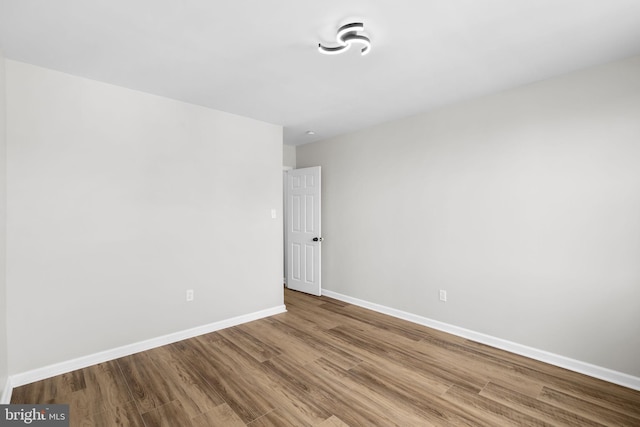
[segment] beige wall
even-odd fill
[[[0,49],[0,397],[6,385],[8,374],[8,364],[7,360],[8,354],[7,347],[6,284],[6,193],[6,124],[5,120],[6,116],[5,99],[5,63],[3,53]]]
[[[297,167],[320,165],[323,169],[323,287],[345,295],[383,305],[631,375],[640,376],[640,156],[640,56],[578,72],[317,143],[297,147]],[[438,289],[447,290],[449,302],[438,301]]]
[[[296,147],[294,146],[287,145],[283,145],[283,166],[294,168],[296,168]]]
[[[282,127],[7,60],[8,223],[7,228],[8,277],[9,373],[14,374],[244,314],[282,305]],[[195,289],[195,302],[185,303],[186,289]],[[277,209],[277,219],[271,219],[271,209]]]

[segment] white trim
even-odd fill
[[[323,289],[322,295],[408,321],[442,331],[510,352],[596,378],[636,390],[640,391],[640,378],[627,374],[538,349],[463,328],[392,308]]]
[[[5,386],[1,396],[0,397],[0,404],[9,404],[10,402],[13,388],[12,385],[12,381],[11,377],[7,377],[5,384]]]
[[[286,312],[286,307],[282,305],[201,326],[143,341],[63,362],[21,373],[12,375],[10,379],[12,387],[16,387],[94,365],[158,347],[237,325]]]

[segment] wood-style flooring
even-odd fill
[[[13,392],[12,403],[69,403],[71,426],[224,426],[279,426],[428,426],[432,425],[515,426],[640,426],[640,392],[608,383],[325,297],[314,297],[286,290],[284,295],[288,312],[104,363],[17,388]]]

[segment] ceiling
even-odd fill
[[[623,0],[232,0],[0,0],[0,41],[5,57],[89,78],[192,103],[284,126],[285,143],[295,145],[316,141],[474,97],[500,91],[586,67],[640,54],[640,0]],[[321,55],[317,50],[318,42],[332,43],[339,25],[361,19],[372,42],[371,54],[361,57],[357,48],[336,56]]]

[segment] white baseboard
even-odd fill
[[[219,330],[282,313],[286,312],[286,308],[283,304],[275,307],[239,316],[178,332],[123,346],[86,356],[13,375],[9,379],[10,387],[17,387],[37,381],[115,359],[194,337]],[[11,388],[9,394],[9,400],[11,393]]]
[[[442,331],[510,352],[603,380],[636,390],[640,391],[640,378],[627,374],[545,351],[523,345],[438,321],[378,304],[340,294],[335,292],[323,289],[322,295],[408,321]]]
[[[0,397],[0,404],[9,404],[11,399],[12,389],[13,389],[12,384],[11,377],[8,377],[5,382],[5,386]]]

